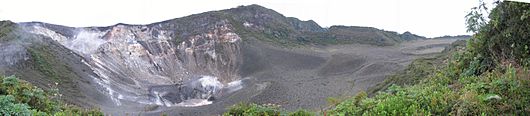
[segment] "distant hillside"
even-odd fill
[[[447,35],[445,36],[435,37],[431,39],[468,39],[472,37],[471,35],[463,35],[451,36]]]
[[[283,46],[295,46],[309,44],[349,44],[354,43],[378,45],[380,46],[393,45],[402,41],[421,39],[425,39],[425,37],[415,35],[409,32],[399,34],[395,32],[382,30],[370,27],[331,26],[330,28],[323,28],[315,22],[311,20],[307,21],[302,21],[296,18],[291,17],[287,17],[273,10],[257,5],[251,5],[247,6],[242,6],[225,10],[207,12],[160,22],[151,24],[148,26],[159,26],[163,29],[169,29],[178,32],[174,35],[177,38],[185,38],[191,35],[200,33],[212,28],[217,24],[221,23],[229,23],[231,27],[244,39],[257,39],[277,44]]]

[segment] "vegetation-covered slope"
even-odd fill
[[[64,104],[59,99],[62,95],[57,92],[59,89],[55,88],[45,91],[25,81],[17,79],[15,76],[3,77],[5,76],[0,76],[0,114],[7,116],[13,115],[16,116],[26,116],[35,115],[39,116],[54,115],[60,116],[83,115],[102,116],[103,114],[97,110],[87,110],[79,108],[78,107]],[[55,84],[54,87],[58,87]]]
[[[73,71],[77,70],[70,68],[71,64],[65,62],[65,58],[69,58],[68,54],[68,50],[49,39],[45,39],[41,36],[36,35],[21,31],[21,28],[15,23],[8,21],[0,21],[0,47],[2,51],[2,60],[0,63],[0,114],[7,115],[61,115],[96,114],[101,115],[100,111],[92,111],[88,112],[81,108],[77,108],[77,106],[88,107],[93,107],[88,104],[73,104],[78,106],[66,105],[72,103],[73,98],[68,96],[85,97],[79,86],[83,86],[78,82],[83,80]],[[4,74],[14,75],[7,77],[3,77]],[[75,102],[74,103],[85,103],[89,101]],[[15,75],[19,77],[24,80],[19,80]]]
[[[491,20],[487,23],[481,23],[477,12],[472,12],[468,17],[468,24],[475,28],[470,28],[471,31],[477,32],[464,48],[453,48],[448,51],[445,56],[433,59],[420,59],[411,64],[404,72],[396,74],[380,86],[382,90],[370,98],[366,92],[361,92],[357,95],[340,103],[329,110],[321,112],[322,115],[507,115],[521,115],[530,114],[530,89],[529,52],[528,47],[530,43],[530,4],[506,1],[498,3],[489,16]],[[253,105],[237,105],[229,109],[224,115],[284,115],[289,114],[274,107],[263,105]],[[385,85],[395,84],[387,88]]]

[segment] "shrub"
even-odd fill
[[[228,111],[223,114],[225,116],[280,116],[281,114],[279,107],[271,105],[259,105],[251,103],[251,104],[240,103],[230,107]]]
[[[298,110],[294,112],[288,114],[288,116],[314,116],[315,114],[311,112],[306,110],[301,109],[299,110]]]
[[[26,104],[17,103],[15,102],[15,98],[11,95],[0,95],[0,106],[3,106],[1,107],[0,108],[0,114],[7,115],[11,115],[20,116],[18,115],[24,116],[28,116],[31,114],[30,107]]]

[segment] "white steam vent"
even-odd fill
[[[154,86],[149,89],[151,97],[151,101],[150,104],[154,104],[168,106],[177,106],[192,107],[206,105],[211,104],[219,96],[223,94],[228,94],[238,90],[242,88],[242,83],[240,80],[229,83],[225,85],[220,82],[217,77],[209,76],[201,76],[200,78],[184,83],[181,85],[164,85]]]

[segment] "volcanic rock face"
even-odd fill
[[[117,25],[104,28],[73,28],[74,35],[70,36],[62,34],[67,32],[49,29],[46,24],[37,23],[33,23],[25,25],[25,29],[32,33],[43,35],[51,38],[85,58],[83,62],[91,67],[93,71],[100,77],[94,81],[105,88],[105,90],[116,103],[120,105],[120,100],[127,100],[151,104],[153,101],[148,94],[154,94],[147,90],[153,86],[177,84],[191,79],[200,75],[204,75],[211,76],[221,82],[226,83],[239,79],[237,70],[240,62],[239,43],[241,38],[229,28],[230,26],[228,23],[221,21],[205,32],[198,34],[189,36],[184,40],[176,39],[175,32],[162,29],[158,26]],[[159,105],[166,104],[158,102]]]

